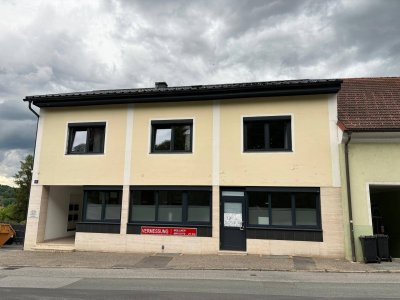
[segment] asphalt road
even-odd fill
[[[356,298],[369,299],[400,299],[400,274],[379,273],[333,273],[299,272],[235,271],[143,269],[97,269],[75,268],[28,268],[18,268],[0,269],[0,299],[178,299],[227,299],[231,300],[240,299],[272,299],[276,300],[291,299],[352,299]]]
[[[100,300],[105,299],[121,299],[166,300],[210,300],[214,299],[223,300],[231,300],[252,299],[257,300],[261,299],[266,300],[301,300],[310,299],[315,300],[320,299],[323,297],[311,297],[281,296],[259,295],[231,294],[196,293],[178,292],[141,291],[109,291],[103,292],[95,290],[62,290],[26,289],[9,290],[11,289],[0,289],[1,299],[19,300],[24,299],[96,299]],[[357,298],[360,299],[383,299],[387,300],[397,298]],[[346,299],[350,300],[355,298],[323,298],[325,299]]]

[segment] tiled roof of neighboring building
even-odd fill
[[[400,130],[400,77],[379,77],[375,78],[354,78],[344,79],[341,88],[338,94],[338,116],[339,124],[344,130],[359,131],[396,131]]]

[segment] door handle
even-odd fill
[[[239,228],[242,232],[244,229],[244,222],[242,222],[242,224],[240,228]]]

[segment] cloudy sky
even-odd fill
[[[19,167],[19,161],[27,154],[33,152],[36,120],[22,101],[26,95],[96,89],[152,87],[155,81],[167,81],[170,86],[309,78],[325,78],[379,76],[400,76],[400,1],[395,0],[307,1],[228,0],[196,1],[180,0],[112,1],[64,1],[50,0],[46,1],[0,0],[0,183],[12,184],[12,177]]]

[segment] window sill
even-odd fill
[[[115,221],[81,221],[83,222],[78,222],[75,224],[100,224],[115,225],[119,225],[122,223]]]
[[[159,151],[155,152],[151,152],[148,154],[193,154],[193,152],[191,151]]]
[[[70,156],[70,155],[73,156],[77,156],[81,155],[86,156],[101,155],[102,155],[106,154],[104,152],[102,153],[65,153],[65,155]]]
[[[292,150],[245,150],[241,153],[248,153],[252,154],[257,153],[294,153],[294,151]]]

